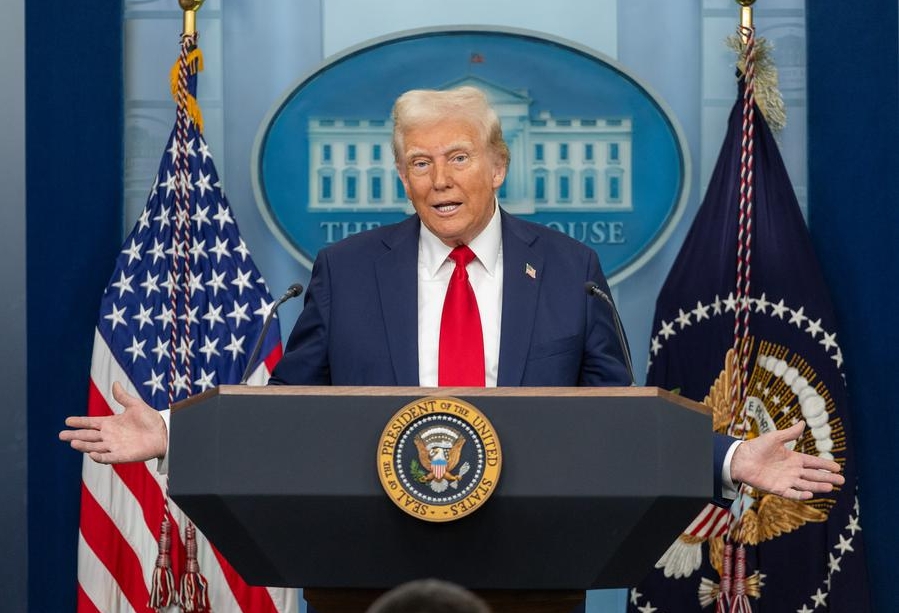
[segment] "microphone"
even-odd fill
[[[263,327],[259,337],[255,345],[251,356],[239,384],[245,385],[254,368],[269,328],[278,308],[285,302],[302,294],[304,290],[303,285],[296,283],[291,285],[280,299],[278,299],[270,310],[264,321]]]
[[[609,307],[612,314],[618,341],[623,353],[628,373],[631,380],[631,385],[636,385],[632,367],[632,363],[628,345],[626,341],[623,329],[617,309],[613,301],[609,295],[600,288],[598,284],[592,281],[585,282],[584,289],[588,295],[601,298]]]

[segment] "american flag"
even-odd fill
[[[116,267],[102,297],[93,350],[88,407],[90,416],[110,415],[123,409],[112,399],[111,388],[115,380],[156,409],[165,409],[175,402],[218,385],[239,382],[273,300],[239,233],[204,138],[195,96],[199,54],[194,37],[184,36],[173,92],[177,105],[177,119],[145,207],[116,260]],[[148,603],[163,518],[171,521],[171,558],[176,582],[184,569],[186,517],[166,496],[166,480],[156,472],[156,462],[103,466],[84,458],[78,560],[78,610],[82,612],[152,611]],[[283,612],[296,610],[296,591],[247,586],[221,554],[198,533],[199,571],[208,579],[208,594],[212,611]],[[262,358],[249,382],[263,384],[282,353],[278,326],[272,326],[263,343]]]

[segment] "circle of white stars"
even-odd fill
[[[835,362],[838,369],[842,370],[843,358],[841,350],[836,340],[836,332],[829,332],[822,327],[822,318],[813,319],[805,313],[805,307],[792,308],[786,304],[783,297],[776,303],[768,299],[764,292],[759,297],[742,298],[750,313],[761,314],[784,321],[810,335],[812,339],[822,346],[826,354]],[[725,299],[715,296],[714,300],[707,303],[697,300],[695,307],[679,308],[677,317],[672,317],[671,321],[661,320],[658,328],[651,338],[650,355],[647,365],[647,372],[651,366],[653,357],[657,356],[666,342],[691,325],[731,312],[737,312],[738,301],[731,292]]]

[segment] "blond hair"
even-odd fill
[[[457,117],[468,121],[478,129],[489,149],[504,166],[508,167],[510,156],[509,148],[503,138],[500,120],[482,91],[472,86],[464,86],[447,90],[410,90],[401,95],[395,102],[392,113],[393,127],[393,138],[392,143],[395,159],[398,165],[402,166],[404,151],[403,136],[411,129],[436,123],[447,117]]]

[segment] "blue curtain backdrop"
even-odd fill
[[[860,477],[861,519],[867,547],[872,594],[872,611],[896,611],[898,606],[894,588],[899,577],[894,561],[899,541],[894,519],[899,511],[899,495],[892,485],[894,472],[899,465],[895,442],[899,435],[899,423],[893,394],[897,377],[893,358],[899,344],[895,320],[899,307],[899,248],[899,62],[897,28],[899,4],[894,0],[878,0],[850,4],[833,0],[807,1],[809,132],[809,223],[813,241],[831,292],[842,337]]]
[[[121,241],[122,145],[122,10],[119,3],[98,4],[89,11],[74,10],[71,3],[50,0],[26,5],[27,268],[28,404],[28,475],[28,514],[4,530],[28,530],[28,602],[3,602],[12,611],[69,611],[74,610],[80,459],[55,439],[65,415],[84,410],[90,349],[98,301]],[[896,607],[890,590],[899,577],[890,555],[899,545],[892,518],[899,512],[898,494],[881,479],[899,464],[889,448],[899,432],[889,385],[895,378],[889,359],[899,340],[892,318],[899,309],[897,238],[899,230],[899,67],[896,0],[872,0],[864,4],[817,0],[807,3],[809,108],[809,215],[813,239],[833,296],[845,349],[861,473],[862,522],[866,531],[874,608],[881,611]],[[0,577],[18,577],[25,560],[5,558],[0,564]]]
[[[41,612],[74,611],[81,460],[55,437],[66,415],[85,412],[91,348],[99,300],[122,241],[122,6],[117,2],[96,3],[88,10],[68,2],[50,0],[26,4],[26,169],[27,247],[28,517],[28,602],[4,610]],[[6,558],[0,564],[0,576],[10,576],[6,568],[24,566],[24,560]]]

